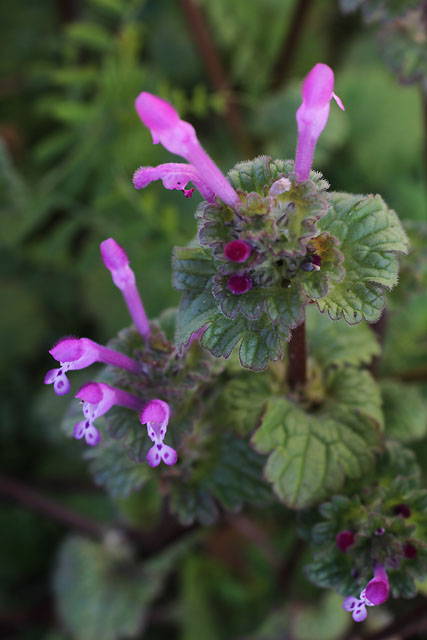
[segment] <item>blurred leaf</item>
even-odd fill
[[[425,8],[421,2],[416,10],[410,11],[383,26],[379,33],[379,37],[382,53],[392,70],[397,74],[400,81],[406,83],[420,82],[427,77],[427,36],[425,26]]]
[[[337,640],[342,637],[344,633],[351,623],[351,617],[342,609],[342,598],[337,594],[330,592],[319,602],[316,607],[305,607],[297,611],[292,621],[293,634],[296,640],[324,640]]]
[[[381,383],[381,391],[383,399],[383,407],[386,433],[389,437],[394,438],[402,442],[409,442],[413,440],[418,440],[424,437],[427,429],[427,402],[423,397],[419,389],[413,386],[392,381],[386,380]]]
[[[332,323],[328,317],[322,314],[312,305],[307,308],[306,315],[307,338],[309,346],[309,353],[313,354],[321,368],[326,368],[332,365],[342,365],[347,364],[355,366],[363,364],[369,364],[373,357],[380,355],[381,349],[374,332],[364,323],[352,326],[342,321]]]
[[[158,556],[143,563],[136,562],[123,546],[123,541],[116,541],[113,546],[107,538],[104,544],[94,542],[78,537],[70,537],[65,542],[60,551],[54,579],[54,585],[60,614],[66,626],[76,640],[119,640],[124,637],[129,638],[136,638],[145,626],[148,610],[152,602],[160,593],[167,573],[172,569],[178,557],[187,548],[182,545],[170,548]]]

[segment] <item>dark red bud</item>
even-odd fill
[[[403,551],[406,558],[412,559],[416,557],[418,552],[415,546],[408,542],[404,544]]]
[[[336,537],[336,543],[341,551],[346,552],[354,544],[355,540],[355,536],[353,532],[349,530],[342,530]]]
[[[229,289],[233,294],[240,295],[245,293],[251,289],[253,285],[251,278],[245,275],[233,274],[235,275],[230,276],[227,282],[227,285]]]
[[[403,503],[399,504],[394,507],[393,511],[395,515],[400,515],[405,518],[409,518],[411,516],[411,512],[410,508],[407,504]]]
[[[227,259],[232,262],[240,263],[246,261],[251,253],[251,248],[249,244],[244,241],[240,240],[233,240],[225,245],[224,250],[224,254]]]

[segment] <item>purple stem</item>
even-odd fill
[[[101,345],[97,345],[97,350],[99,354],[99,360],[104,363],[124,369],[136,374],[140,373],[140,368],[137,362],[131,358],[119,352],[110,349],[106,347]]]
[[[126,407],[133,410],[140,411],[146,403],[132,394],[117,388],[115,388],[115,403],[121,406]]]

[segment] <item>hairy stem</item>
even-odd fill
[[[245,155],[251,157],[252,153],[251,145],[244,128],[242,115],[237,103],[233,101],[231,87],[226,72],[219,55],[202,11],[193,0],[180,0],[181,7],[187,18],[193,38],[209,75],[212,84],[215,90],[222,94],[225,100],[226,106],[225,118],[231,135],[236,143]]]
[[[284,83],[288,76],[297,51],[306,22],[312,2],[312,0],[297,0],[293,16],[285,39],[279,53],[273,69],[271,81],[271,89],[276,90]]]
[[[305,322],[303,321],[299,326],[292,330],[291,335],[291,339],[288,345],[288,365],[287,380],[291,390],[304,385],[306,383],[307,371],[307,350],[305,330]]]

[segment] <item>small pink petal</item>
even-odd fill
[[[158,466],[160,464],[161,458],[160,453],[156,445],[154,445],[148,452],[146,457],[147,463],[148,461],[149,466],[153,468]]]
[[[389,585],[387,580],[387,582],[379,578],[373,578],[366,587],[366,598],[375,605],[380,605],[388,599],[389,593]]]
[[[54,369],[50,370],[46,373],[44,380],[44,384],[52,384],[54,381],[56,377],[59,370],[59,368]]]
[[[356,607],[352,614],[352,616],[355,622],[361,622],[366,619],[367,615],[367,610],[365,604],[361,604],[357,607]]]
[[[332,96],[335,101],[339,107],[340,108],[344,111],[345,111],[345,108],[341,100],[337,94],[333,93]]]
[[[100,440],[100,436],[99,431],[92,425],[88,425],[90,426],[85,428],[85,434],[84,432],[86,443],[91,446],[95,446],[99,441]]]
[[[80,339],[73,337],[66,337],[57,342],[49,352],[58,362],[72,362],[80,359],[84,353],[84,349]]]
[[[76,439],[81,439],[85,434],[85,421],[79,421],[75,426],[73,432],[73,437]]]
[[[167,445],[163,444],[160,452],[163,462],[168,465],[174,465],[177,461],[177,452],[171,447]]]
[[[168,422],[170,417],[170,409],[169,405],[165,402],[159,399],[153,399],[144,407],[141,413],[140,420],[142,424],[146,424],[149,422],[153,422],[162,424]]]
[[[82,386],[76,394],[75,397],[91,404],[99,404],[103,399],[104,394],[103,391],[102,383],[90,382]]]
[[[347,611],[353,611],[360,602],[361,601],[352,596],[348,596],[350,597],[346,597],[343,603],[343,609]]]
[[[60,396],[65,395],[69,392],[70,388],[70,383],[65,373],[57,375],[53,383],[55,393]]]

